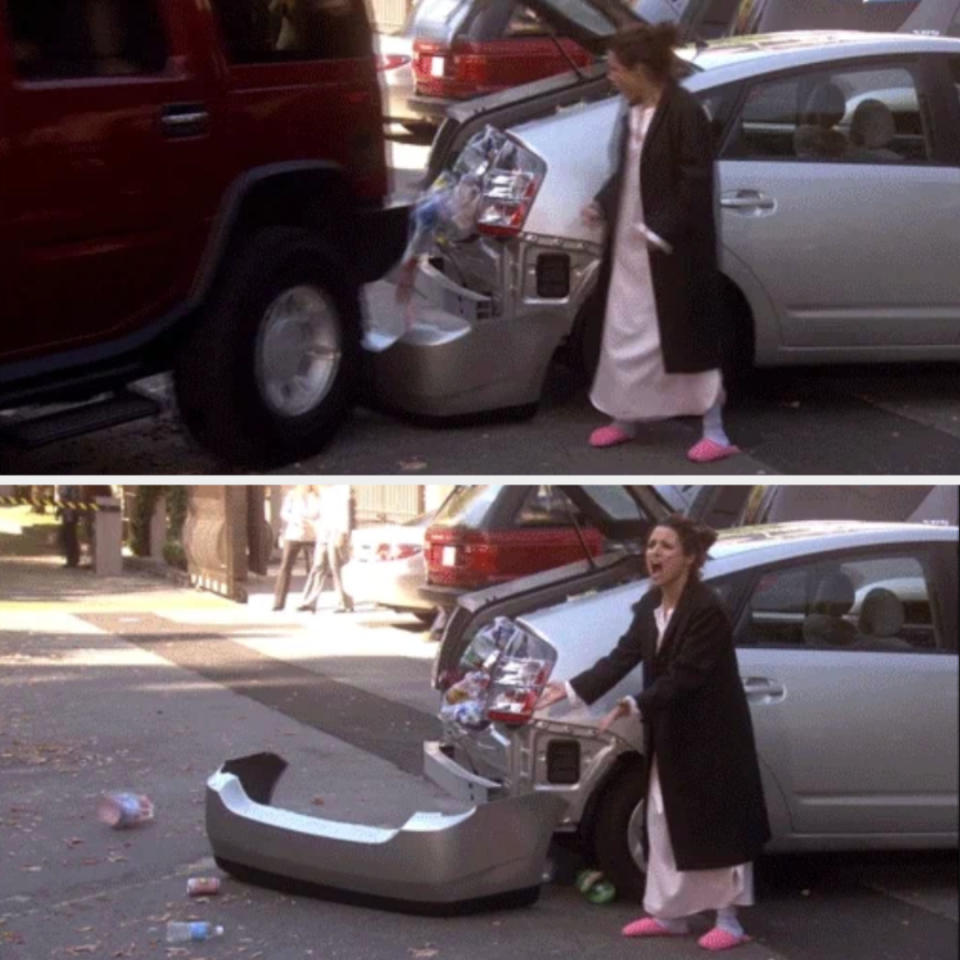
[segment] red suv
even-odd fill
[[[404,241],[405,212],[384,210],[387,176],[380,95],[371,34],[362,0],[0,0],[0,246],[6,266],[0,284],[5,324],[0,349],[0,409],[99,398],[66,414],[14,423],[13,439],[31,445],[144,414],[143,400],[123,387],[151,372],[173,368],[181,417],[195,435],[221,457],[251,465],[285,459],[318,448],[340,421],[358,377],[359,286],[383,272]]]

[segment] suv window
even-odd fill
[[[503,485],[465,485],[456,487],[442,504],[433,521],[434,525],[453,527],[457,526],[480,527],[487,513],[498,497],[503,489]]]
[[[803,160],[863,163],[901,163],[927,161],[931,155],[929,133],[923,123],[916,80],[907,67],[819,70],[797,74],[789,78],[755,84],[750,88],[724,155],[725,159],[750,160]]]
[[[926,553],[904,552],[886,555],[874,554],[825,560],[763,571],[754,584],[738,629],[737,645],[770,648],[807,648],[875,652],[897,652],[938,651],[947,649],[933,616]]]
[[[161,21],[154,0],[8,0],[7,11],[16,73],[24,79],[35,80],[122,76],[162,72],[166,62],[166,42]]]
[[[213,5],[221,25],[230,59],[236,63],[259,63],[296,60],[311,60],[364,57],[371,54],[370,34],[363,5],[355,0],[213,0]]]

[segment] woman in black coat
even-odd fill
[[[723,386],[720,371],[720,309],[714,205],[714,160],[710,124],[698,100],[675,81],[674,26],[662,24],[619,33],[611,42],[607,73],[626,101],[618,130],[617,169],[582,215],[587,222],[609,224],[605,277],[607,284],[604,325],[600,359],[591,394],[591,403],[613,419],[593,432],[589,441],[596,447],[612,446],[635,438],[638,422],[687,415],[704,416],[703,438],[687,452],[695,463],[717,460],[739,452],[729,441],[722,423]]]
[[[750,715],[739,675],[729,618],[713,591],[699,580],[699,571],[717,534],[682,517],[674,517],[655,527],[647,543],[646,561],[653,588],[635,605],[632,625],[611,653],[566,684],[548,683],[539,703],[543,707],[567,698],[593,704],[642,661],[644,689],[620,702],[603,720],[602,729],[630,713],[639,715],[644,727],[647,871],[644,903],[647,915],[623,928],[625,936],[663,936],[687,933],[688,916],[706,910],[717,910],[717,923],[698,943],[709,950],[726,949],[747,941],[735,909],[752,903],[752,864],[770,835]]]

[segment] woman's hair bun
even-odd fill
[[[707,526],[698,524],[696,528],[696,535],[699,543],[704,554],[713,546],[717,539],[718,534],[715,530]]]
[[[650,32],[658,43],[668,48],[673,48],[679,43],[679,32],[675,23],[668,21],[664,21],[650,26]]]

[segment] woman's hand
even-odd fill
[[[536,704],[536,709],[543,709],[548,707],[567,698],[567,692],[564,684],[555,682],[546,684]]]
[[[605,218],[602,209],[598,203],[595,201],[587,205],[581,212],[581,219],[584,224],[590,227],[599,227],[605,222]]]
[[[629,715],[631,711],[629,704],[625,698],[619,702],[604,718],[599,725],[600,732],[605,732],[618,720]]]

